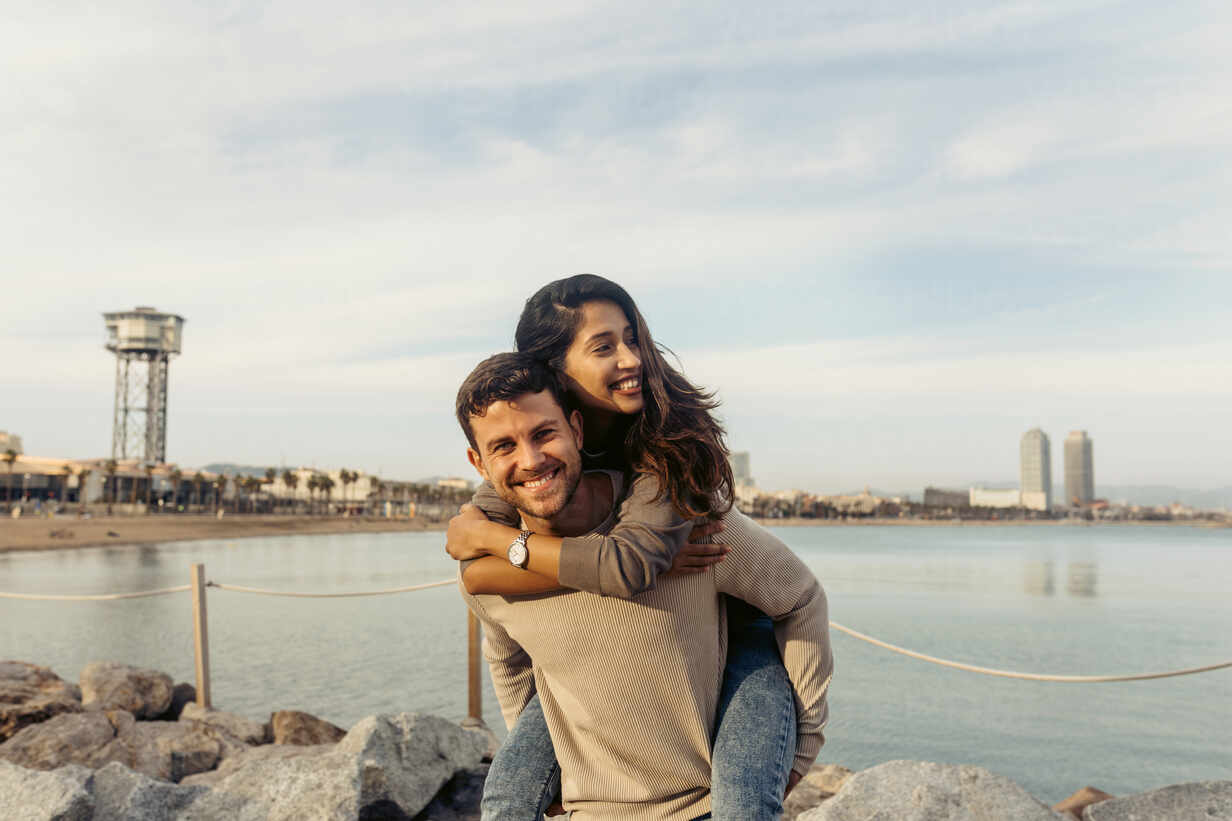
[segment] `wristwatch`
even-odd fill
[[[533,532],[528,530],[522,530],[509,546],[507,555],[510,562],[513,566],[526,570],[529,560],[529,554],[527,546],[527,541]]]

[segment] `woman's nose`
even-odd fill
[[[618,350],[619,354],[617,364],[620,369],[628,369],[639,368],[641,365],[640,357],[627,345],[621,344]]]

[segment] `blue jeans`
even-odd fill
[[[773,821],[781,816],[783,795],[795,755],[796,715],[794,695],[776,643],[771,619],[738,599],[728,598],[729,648],[724,680],[717,708],[712,751],[711,815],[701,816],[719,821]],[[539,821],[559,790],[559,769],[537,694],[527,705],[494,758],[486,780],[481,805],[481,821]]]

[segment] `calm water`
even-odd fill
[[[902,646],[975,664],[1036,672],[1096,674],[1165,670],[1232,660],[1232,529],[1065,527],[901,527],[793,528],[777,531],[824,581],[835,621]],[[1041,799],[1055,800],[1088,783],[1118,794],[1186,780],[1232,778],[1232,670],[1158,681],[1112,684],[1047,684],[976,676],[896,656],[835,632],[836,674],[831,694],[832,719],[821,758],[857,769],[897,757],[979,764],[1014,778]],[[456,719],[465,715],[465,611],[453,587],[394,596],[335,600],[273,599],[211,589],[208,604],[215,705],[262,720],[275,708],[303,709],[347,727],[366,713],[419,709]],[[185,584],[191,562],[205,562],[208,578],[241,585],[324,592],[376,589],[444,579],[454,574],[438,533],[286,537],[0,555],[0,591],[61,593],[119,592]],[[179,680],[193,680],[190,597],[182,595],[117,602],[61,603],[0,600],[0,657],[44,663],[71,680],[88,660],[108,659],[161,669]],[[484,708],[491,727],[502,725],[489,685]]]

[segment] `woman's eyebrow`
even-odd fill
[[[590,344],[603,338],[614,336],[614,332],[610,330],[605,330],[596,333],[587,338],[585,344],[589,345]]]

